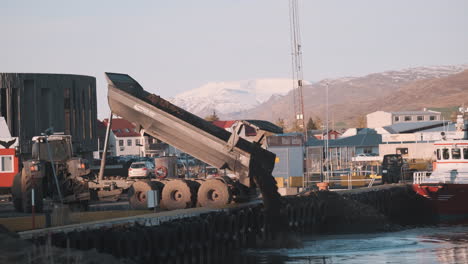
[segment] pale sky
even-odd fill
[[[103,73],[107,71],[127,73],[136,79],[146,89],[166,98],[213,81],[234,81],[261,78],[287,78],[291,76],[288,0],[202,0],[156,1],[83,0],[77,1],[51,0],[0,0],[0,72],[28,72],[81,74],[95,76],[97,80],[99,118],[107,116],[108,110],[106,99],[107,89]],[[374,72],[418,66],[468,64],[468,0],[300,0],[304,74],[304,79],[314,81],[326,78],[363,75]]]

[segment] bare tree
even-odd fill
[[[219,117],[217,115],[215,110],[214,109],[212,114],[207,116],[204,118],[206,121],[210,121],[210,122],[214,121],[218,121],[219,119]]]

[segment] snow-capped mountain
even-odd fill
[[[464,71],[464,70],[468,69],[468,64],[463,65],[436,66],[410,68],[399,70],[388,71],[380,73],[371,74],[370,76],[376,75],[380,75],[383,77],[387,77],[391,78],[394,82],[423,80],[427,79],[436,78],[441,78]]]
[[[347,77],[331,79],[326,79],[305,87],[303,92],[305,116],[325,120],[326,87],[328,87],[329,95],[329,108],[334,122],[353,126],[357,117],[362,117],[371,112],[380,110],[389,111],[418,110],[431,107],[440,108],[457,106],[466,104],[466,94],[468,94],[468,83],[465,79],[468,75],[468,64],[464,65],[421,67],[373,73],[360,77]],[[291,93],[286,96],[278,97],[252,109],[230,116],[231,119],[260,119],[275,121],[280,118],[286,121],[291,121],[294,115],[292,105],[293,100]]]
[[[291,91],[293,83],[291,79],[259,79],[255,80],[224,82],[212,82],[180,94],[169,100],[173,103],[199,116],[204,117],[211,114],[215,111],[222,118],[250,118],[269,119],[273,116],[279,116],[286,118],[291,115],[288,108],[292,108],[292,100],[287,95]],[[324,88],[327,84],[330,88],[330,103],[348,103],[367,98],[374,98],[386,94],[390,94],[402,87],[416,81],[441,78],[456,74],[468,69],[468,64],[463,65],[418,67],[374,73],[358,77],[346,77],[325,79],[313,84],[305,83],[304,90],[304,99],[306,111],[308,107],[315,108],[322,106],[324,99]],[[261,114],[262,104],[268,101],[266,113]],[[272,114],[273,108],[279,112]],[[277,102],[281,102],[278,106]]]
[[[446,77],[453,74],[459,73],[463,71],[468,69],[468,64],[464,64],[460,65],[451,65],[435,66],[419,67],[409,68],[398,70],[393,70],[377,73],[368,74],[368,75],[360,77],[342,77],[338,78],[324,79],[317,83],[319,85],[324,85],[326,84],[331,85],[348,84],[354,81],[361,81],[369,79],[374,81],[378,80],[395,83],[402,82],[408,82],[436,78],[441,78]]]
[[[211,114],[215,111],[219,116],[251,109],[268,100],[272,95],[286,95],[292,89],[293,83],[291,79],[258,79],[256,80],[237,81],[227,82],[214,82],[208,83],[198,88],[181,93],[170,99],[172,103],[186,110],[202,117]]]

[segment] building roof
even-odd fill
[[[447,124],[444,126],[440,126],[427,129],[420,131],[421,132],[435,132],[452,131],[456,131],[456,123],[449,123],[451,124]]]
[[[224,129],[232,127],[233,124],[237,122],[236,120],[232,120],[224,121],[216,120],[218,121],[212,121],[212,125],[213,124],[219,127]]]
[[[300,132],[289,132],[287,133],[282,133],[274,135],[272,136],[297,136],[302,135],[300,136],[304,135]]]
[[[308,134],[312,135],[323,134],[324,132],[324,130],[320,130],[317,129],[313,130],[308,130]]]
[[[129,121],[126,120],[121,118],[113,118],[112,121],[112,128],[111,126],[112,131],[116,137],[140,137],[141,135],[136,130],[136,128],[134,124]],[[108,120],[108,119],[104,119],[103,123],[107,128]]]
[[[308,130],[308,134],[313,135],[326,135],[327,133],[327,131],[325,130]],[[335,133],[342,134],[342,133],[338,131],[333,129],[329,129],[328,132],[328,133],[332,134]]]
[[[378,134],[369,133],[367,134],[360,134],[353,136],[343,138],[333,139],[329,140],[328,143],[329,147],[360,147],[377,146],[382,143],[382,136]],[[313,140],[309,139],[306,146],[324,146],[324,140]]]
[[[396,115],[419,115],[436,114],[441,114],[441,112],[440,112],[429,110],[425,111],[408,111],[394,112],[390,112],[391,114]]]
[[[97,119],[96,125],[97,129],[106,129],[107,126],[107,119],[102,121],[98,120]],[[106,123],[104,123],[105,121]]]
[[[413,122],[406,122],[396,123],[392,125],[388,126],[384,126],[383,128],[392,134],[405,133],[412,133],[429,129],[439,127],[443,127],[443,126],[448,124],[448,121],[437,120],[439,121],[435,121]]]

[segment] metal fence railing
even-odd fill
[[[334,189],[338,188],[341,189],[349,189],[367,187],[371,187],[375,184],[380,184],[382,183],[380,174],[377,171],[371,170],[353,169],[355,170],[346,170],[328,171],[324,171],[322,177],[318,173],[308,177],[308,181],[304,181],[304,186],[310,187],[313,186],[322,181],[320,179],[321,177],[324,182],[329,182],[331,188]]]
[[[429,171],[418,171],[413,173],[413,184],[419,184],[423,183],[426,179],[426,178],[430,176],[431,172]]]

